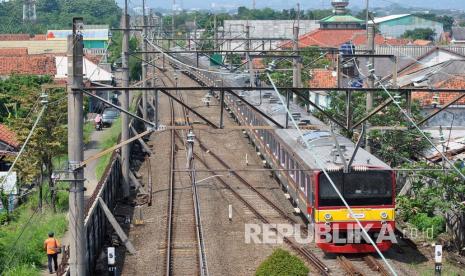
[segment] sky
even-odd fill
[[[381,7],[393,4],[398,4],[405,7],[417,7],[439,9],[464,9],[465,7],[464,0],[369,0],[371,6]],[[298,1],[303,9],[326,9],[331,7],[330,2],[332,0],[289,0],[285,1],[281,0],[255,0],[257,8],[261,8],[268,7],[276,9],[289,9],[295,7]],[[241,6],[252,7],[252,0],[175,0],[177,5],[181,6],[184,9],[210,9],[213,7],[220,7],[233,9]],[[161,7],[164,8],[171,8],[173,0],[146,0],[148,6],[155,8]],[[352,6],[361,8],[365,7],[366,0],[350,0],[349,8]],[[143,0],[129,0],[131,6],[140,6],[142,1]],[[116,0],[120,3],[124,3],[124,0]],[[439,2],[441,6],[437,6]]]

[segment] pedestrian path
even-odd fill
[[[86,191],[84,192],[85,202],[90,198],[97,186],[98,180],[95,173],[95,169],[98,162],[98,159],[93,161],[86,165],[84,169],[85,185]],[[92,131],[89,143],[85,145],[84,154],[84,160],[92,156],[101,151],[99,147],[100,143],[107,132],[109,131],[107,127],[100,131]],[[67,246],[70,244],[70,233],[68,230],[60,240],[62,245]],[[40,275],[50,275],[46,266]],[[61,262],[62,255],[58,255],[58,262]]]

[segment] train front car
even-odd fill
[[[326,252],[335,253],[364,253],[375,252],[375,248],[364,236],[354,217],[357,218],[381,251],[387,251],[391,246],[394,238],[395,220],[395,176],[393,171],[383,168],[377,168],[362,166],[356,166],[349,172],[345,173],[341,170],[337,172],[328,172],[329,176],[352,210],[353,215],[351,215],[325,174],[321,171],[315,174],[315,183],[316,195],[314,219],[318,246]]]

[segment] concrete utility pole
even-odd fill
[[[176,12],[175,9],[176,4],[176,0],[173,0],[172,13],[172,23],[171,21],[172,27],[172,31],[171,38],[174,38],[175,32],[175,16]],[[175,46],[175,43],[174,44]]]
[[[68,144],[69,170],[73,172],[72,178],[69,191],[69,227],[71,235],[70,250],[70,276],[87,275],[86,240],[84,222],[84,173],[83,168],[79,166],[84,157],[83,144],[83,93],[78,90],[73,90],[73,88],[83,88],[83,38],[80,32],[83,26],[83,18],[73,18],[73,34],[68,37],[68,92]]]
[[[301,57],[297,57],[293,59],[293,87],[300,88],[302,87],[302,77],[301,73],[302,67],[302,61]],[[300,17],[300,5],[298,2],[297,7],[297,25],[293,27],[293,50],[297,52],[299,49],[299,39]],[[297,98],[294,94],[294,99],[292,99],[296,102]]]
[[[215,13],[214,18],[214,49],[215,51],[218,50],[218,41],[217,24],[217,17]]]
[[[253,61],[250,56],[250,52],[246,52],[246,58],[248,62],[249,67],[250,85],[251,87],[255,87],[255,77],[253,67]],[[247,39],[246,42],[245,48],[246,51],[250,51],[252,47],[251,48],[250,31],[250,27],[249,22],[247,22],[245,28],[246,28],[245,32],[246,38]]]
[[[144,52],[142,58],[143,59],[142,64],[142,72],[143,88],[147,87],[147,67],[148,65],[146,61],[148,60],[148,54],[146,53],[147,49],[147,43],[146,39],[148,34],[147,29],[147,18],[145,8],[145,0],[142,0],[142,5],[143,5],[142,9],[143,15],[143,31],[142,38],[143,36],[142,51]],[[147,111],[148,99],[148,93],[142,93],[142,115],[143,119],[148,119]]]
[[[373,23],[367,24],[368,40],[367,40],[369,51],[370,49],[370,54],[374,55],[375,53],[375,27]],[[374,93],[370,91],[371,92],[367,92],[366,103],[366,109],[367,113],[370,112],[373,108],[373,99]],[[370,132],[369,127],[369,123],[367,123],[366,148],[367,152],[371,152],[371,149],[369,141],[369,134]],[[371,71],[368,80],[368,87],[373,89],[374,85],[374,71],[372,73]],[[374,56],[369,58],[370,67],[374,70],[375,67],[375,60]]]
[[[129,26],[129,17],[127,7],[128,9],[128,0],[125,0],[125,4],[124,13],[122,16],[122,27],[123,31],[122,46],[122,87],[129,87],[129,39],[130,35]],[[130,155],[129,144],[123,146],[121,150],[122,164],[123,188],[123,197],[129,197],[129,188],[130,184],[129,173],[129,161]],[[122,127],[121,140],[125,141],[129,139],[129,116],[125,113],[121,113],[122,123]],[[125,110],[129,110],[129,90],[124,90],[121,99],[121,108]]]

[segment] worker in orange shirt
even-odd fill
[[[53,232],[49,232],[48,234],[48,238],[44,241],[44,248],[46,251],[48,258],[48,267],[50,274],[53,274],[52,265],[52,260],[54,264],[55,273],[58,268],[57,257],[58,253],[62,253],[61,252],[60,244],[58,240],[54,238],[54,234]]]

